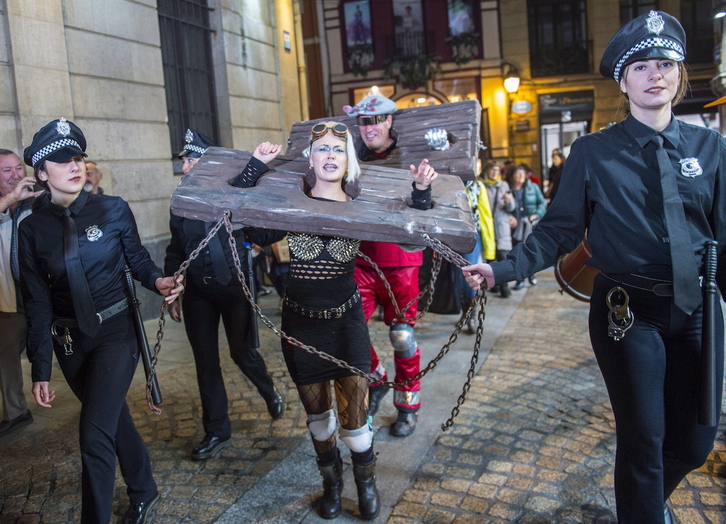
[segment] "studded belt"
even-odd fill
[[[633,288],[651,292],[657,296],[666,297],[674,296],[673,287],[673,283],[670,281],[658,279],[632,274],[611,274],[601,273],[608,279],[619,284],[624,284]]]
[[[302,316],[317,319],[323,319],[327,320],[335,318],[341,318],[344,313],[352,308],[352,306],[360,301],[360,294],[357,289],[352,296],[344,303],[337,307],[326,309],[317,309],[304,307],[293,301],[286,296],[284,299],[285,304],[293,311]]]

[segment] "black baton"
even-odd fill
[[[243,243],[247,253],[248,273],[247,277],[248,285],[253,302],[257,304],[257,292],[254,272],[252,250],[252,245],[247,242]],[[260,348],[259,333],[256,314],[253,306],[250,303],[249,308],[250,321],[249,334],[251,347],[256,348]]]
[[[142,316],[140,310],[140,304],[137,298],[136,293],[135,284],[129,268],[125,268],[125,273],[127,289],[131,303],[131,307],[133,311],[133,317],[137,341],[138,346],[141,354],[145,375],[147,379],[147,393],[150,393],[153,404],[158,405],[162,403],[162,398],[158,381],[158,378],[152,365],[152,355],[146,334]]]
[[[698,418],[699,424],[710,427],[716,426],[719,417],[720,407],[717,403],[722,385],[719,382],[720,374],[717,369],[716,362],[717,341],[715,315],[721,313],[716,281],[717,263],[717,251],[718,241],[706,241],[703,262],[703,282],[702,286],[703,298],[703,316],[700,367],[700,380]]]

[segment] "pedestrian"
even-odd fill
[[[296,386],[307,415],[307,425],[312,437],[324,490],[317,512],[322,518],[331,519],[341,514],[342,476],[342,461],[337,445],[336,431],[340,423],[339,435],[351,452],[361,518],[368,520],[375,519],[381,508],[375,480],[376,459],[373,450],[373,436],[368,407],[368,379],[310,353],[283,338],[282,349],[289,372]],[[353,274],[359,241],[347,238],[289,232],[290,269],[282,313],[282,330],[293,338],[327,353],[359,369],[368,370],[370,365],[370,339],[358,289]],[[325,202],[345,202],[353,199],[345,190],[353,185],[360,171],[350,131],[343,123],[327,122],[314,125],[311,132],[309,163],[313,176],[308,178],[311,186],[307,191],[308,197]],[[431,204],[431,181],[438,175],[426,162],[417,168],[411,167],[415,189],[411,193],[412,207],[429,210]],[[242,173],[231,183],[238,187],[252,187],[261,169],[255,169],[253,177]],[[334,406],[333,389],[337,406],[337,417]]]
[[[284,410],[283,399],[277,390],[253,339],[256,316],[247,299],[237,273],[227,231],[221,227],[204,250],[189,265],[186,275],[186,287],[182,300],[169,305],[170,318],[181,323],[183,311],[185,329],[193,352],[202,407],[202,423],[205,434],[198,446],[191,451],[191,460],[205,460],[216,455],[231,444],[231,423],[228,410],[228,398],[221,369],[218,332],[221,318],[226,334],[231,358],[246,377],[250,380],[266,403],[268,413],[273,420],[281,417]],[[171,240],[166,250],[165,271],[167,275],[174,274],[214,227],[214,223],[172,215],[170,219]],[[274,231],[254,228],[240,228],[233,231],[242,272],[247,278],[249,271],[245,241],[266,246],[281,238]],[[183,160],[182,172],[186,175],[212,144],[211,140],[196,130],[188,130],[185,136],[185,145],[180,155]],[[256,160],[262,156],[259,146],[254,153]]]
[[[558,191],[564,165],[566,159],[563,153],[558,149],[552,149],[552,164],[549,168],[548,173],[548,184],[546,193],[544,195],[548,202],[548,208]]]
[[[516,244],[525,241],[531,233],[534,227],[545,213],[546,209],[545,200],[538,185],[532,182],[528,175],[528,166],[520,163],[512,172],[509,181],[509,186],[515,201],[515,207],[510,219],[512,241]],[[533,273],[527,276],[532,287],[537,284],[537,276]],[[524,287],[524,279],[518,280],[512,289],[519,290]]]
[[[495,162],[489,162],[484,169],[486,190],[488,195],[492,212],[495,232],[496,248],[495,256],[487,261],[503,260],[512,248],[512,234],[511,221],[516,203],[513,197],[508,183],[502,179],[500,166]],[[511,291],[507,283],[503,283],[497,286],[500,294],[501,299],[511,297]]]
[[[124,524],[142,524],[159,499],[157,486],[153,478],[148,451],[133,422],[125,399],[137,366],[139,353],[124,271],[127,263],[133,275],[145,287],[165,296],[166,303],[174,301],[182,287],[156,267],[140,241],[135,221],[128,204],[119,197],[91,194],[83,190],[86,181],[85,162],[86,138],[74,123],[62,118],[48,123],[37,132],[24,152],[24,162],[34,168],[36,182],[46,191],[35,200],[33,213],[19,224],[20,282],[28,325],[27,352],[32,365],[33,396],[40,407],[51,408],[56,393],[50,388],[53,352],[70,387],[82,404],[79,425],[79,436],[82,464],[82,496],[81,523],[109,523],[112,512],[117,456],[131,504],[123,518]]]
[[[34,179],[30,177],[26,177],[22,161],[14,152],[6,149],[0,149],[0,331],[3,335],[0,339],[0,392],[2,396],[2,422],[0,422],[0,438],[33,423],[33,417],[27,405],[24,393],[21,354],[25,351],[27,327],[19,289],[18,242],[18,224],[30,215],[32,202],[39,193],[33,190]]]
[[[726,291],[726,273],[723,269],[726,240],[726,140],[715,131],[678,121],[671,110],[684,96],[689,82],[684,62],[687,36],[677,18],[660,11],[651,11],[627,23],[608,43],[600,64],[600,73],[618,82],[629,115],[623,121],[574,141],[568,158],[557,197],[528,240],[515,247],[504,262],[462,268],[473,288],[521,278],[553,264],[560,248],[570,253],[581,241],[586,230],[592,257],[587,263],[601,271],[595,279],[590,306],[589,327],[592,346],[607,387],[616,422],[615,491],[618,521],[623,524],[672,522],[666,501],[689,472],[703,464],[711,451],[717,428],[698,424],[699,381],[703,310],[699,273],[705,242],[715,239],[719,244],[717,283],[722,292]],[[723,323],[720,311],[714,318],[716,369],[723,371]],[[716,394],[720,407],[722,376],[720,372]]]
[[[355,280],[360,291],[365,318],[368,322],[379,306],[383,307],[383,320],[389,327],[389,339],[393,347],[395,382],[411,381],[409,385],[395,387],[393,397],[393,403],[397,410],[397,418],[389,427],[390,434],[399,437],[410,436],[415,430],[421,403],[420,380],[410,380],[420,372],[420,348],[415,338],[414,329],[418,312],[418,301],[414,300],[419,294],[419,271],[423,261],[423,251],[406,251],[394,243],[362,241],[359,249],[382,271],[385,281],[365,258],[360,258],[356,261]],[[342,109],[350,116],[356,117],[361,142],[357,150],[358,159],[365,162],[387,158],[397,148],[397,135],[393,127],[393,114],[397,109],[395,102],[381,95],[364,97],[355,107],[346,106]],[[371,360],[370,368],[372,376],[382,381],[388,381],[388,373],[372,344],[370,348]],[[370,400],[369,411],[372,417],[377,413],[382,399],[389,391],[388,387],[372,385],[370,389]],[[460,292],[457,286],[450,293]],[[397,316],[396,304],[401,311]],[[386,283],[391,287],[390,295]]]
[[[90,161],[86,161],[86,176],[87,180],[83,190],[90,192],[92,194],[104,194],[104,190],[99,185],[103,177],[103,172],[99,170],[96,162]]]

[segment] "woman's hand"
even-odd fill
[[[165,301],[169,304],[175,301],[184,289],[182,283],[184,276],[180,274],[175,281],[173,276],[159,278],[155,281],[155,285],[158,291],[165,297]]]
[[[32,392],[35,398],[37,404],[42,407],[50,408],[52,407],[51,402],[53,402],[55,398],[55,390],[49,390],[49,381],[43,381],[41,382],[34,382],[33,385]]]
[[[259,144],[255,149],[252,156],[256,158],[266,164],[268,163],[279,155],[282,149],[282,146],[278,144],[273,144],[267,141]]]
[[[495,285],[495,281],[492,269],[489,264],[479,263],[474,265],[463,267],[462,270],[464,276],[467,282],[474,291],[479,290],[484,283],[488,289]]]
[[[431,165],[430,167],[427,159],[423,159],[417,169],[414,165],[410,165],[410,168],[416,189],[421,190],[427,189],[438,175]]]

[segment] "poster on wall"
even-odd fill
[[[423,12],[420,0],[393,0],[393,9],[397,48],[397,52],[401,53],[405,56],[424,53],[423,36]]]
[[[370,12],[369,0],[360,0],[351,2],[344,3],[344,13],[347,43],[348,48],[358,45],[372,44]]]
[[[473,33],[475,29],[473,18],[473,9],[471,0],[448,0],[448,15],[450,36],[455,36],[468,33]]]

